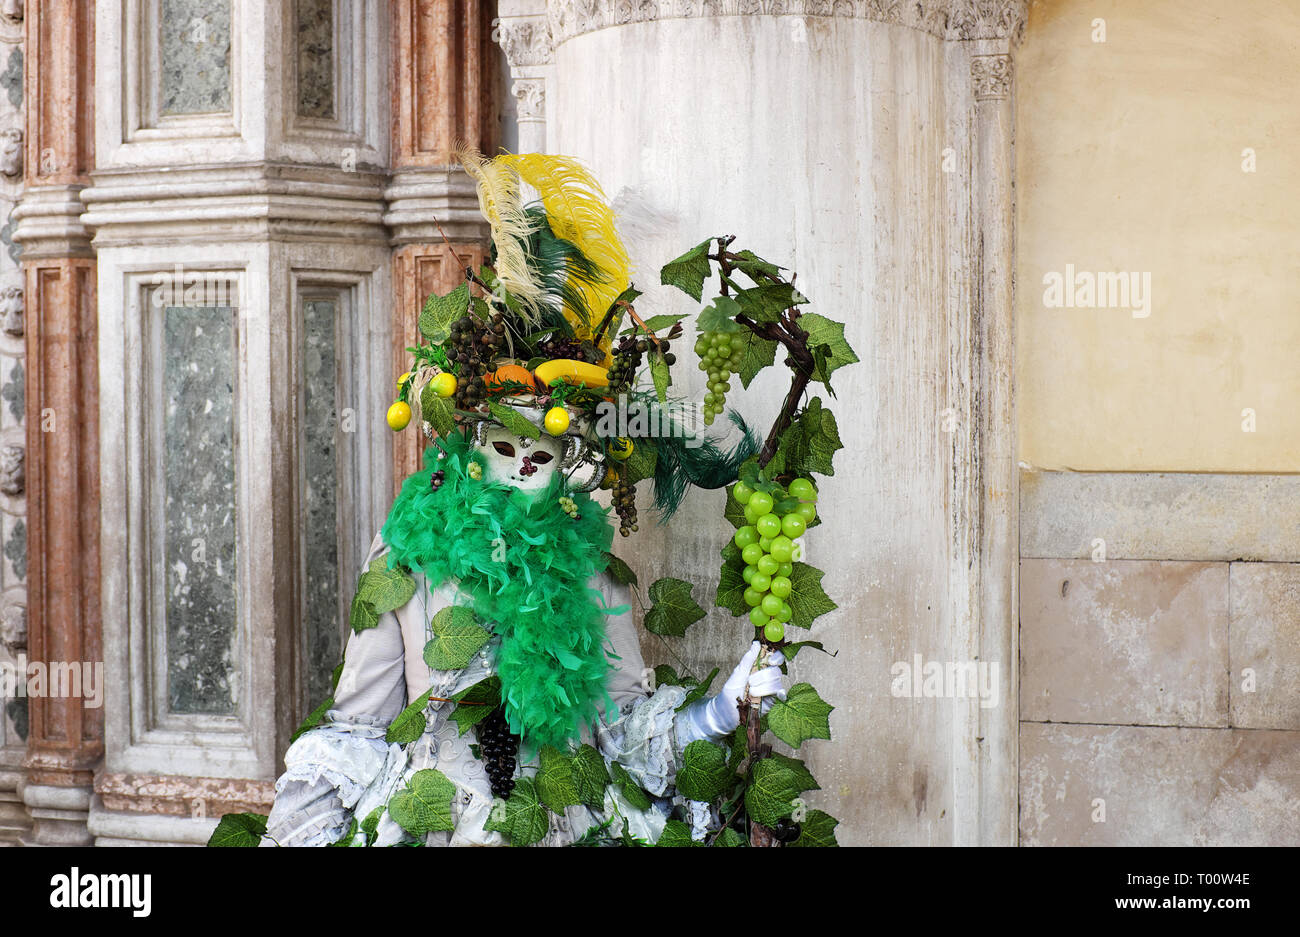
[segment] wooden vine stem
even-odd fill
[[[789,427],[814,370],[814,360],[807,343],[807,333],[797,323],[800,314],[796,306],[791,306],[782,315],[779,321],[759,323],[742,314],[734,320],[759,337],[780,343],[787,353],[787,363],[793,371],[791,384],[779,413],[766,438],[758,457],[759,468],[765,467],[775,455],[782,435]],[[770,753],[770,747],[761,741],[761,698],[752,696],[740,704],[740,716],[746,728],[747,760],[750,770],[756,762]],[[724,296],[728,294],[727,279],[736,261],[744,259],[726,251],[734,236],[718,238],[718,252],[707,256],[719,264],[722,280],[721,291]],[[780,845],[770,829],[751,820],[751,846],[768,847]],[[761,650],[753,669],[759,669],[765,657],[781,645],[769,643],[760,633]],[[781,278],[759,270],[759,275],[776,283],[784,282]]]

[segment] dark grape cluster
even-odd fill
[[[460,370],[454,404],[460,409],[472,409],[482,404],[487,396],[484,376],[492,367],[494,360],[506,352],[506,343],[504,315],[495,311],[486,323],[467,315],[462,317],[453,323],[444,347],[449,359],[459,365]]]
[[[801,824],[792,821],[789,817],[782,817],[776,824],[772,831],[775,838],[780,842],[784,844],[792,843],[800,837],[802,831]]]
[[[624,393],[634,385],[637,372],[641,366],[643,357],[650,349],[651,343],[648,338],[629,335],[620,339],[613,351],[611,364],[607,374],[611,392],[616,395]],[[676,362],[676,356],[671,351],[671,343],[665,339],[658,343],[659,349],[664,353],[666,363],[671,366]]]
[[[538,354],[549,359],[562,359],[583,361],[590,364],[598,364],[602,357],[600,353],[590,346],[572,338],[553,336],[539,342],[537,346]]]
[[[626,483],[621,476],[614,481],[611,491],[611,502],[620,520],[620,534],[626,538],[630,533],[638,530],[637,521],[637,510],[635,500],[635,485]]]
[[[514,777],[519,738],[511,733],[508,727],[502,707],[498,707],[477,725],[477,732],[480,748],[480,757],[485,765],[493,795],[502,799],[508,799],[515,785]]]
[[[445,481],[445,471],[440,469],[435,471],[431,475],[431,486],[432,490],[437,491]]]

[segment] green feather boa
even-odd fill
[[[606,510],[584,493],[570,493],[579,510],[576,521],[562,511],[557,500],[565,491],[558,471],[547,489],[527,493],[491,479],[484,459],[482,479],[474,480],[466,472],[474,453],[460,434],[451,434],[442,441],[447,456],[439,462],[435,447],[425,451],[425,468],[406,479],[380,535],[390,549],[389,565],[422,570],[431,588],[447,580],[457,580],[478,618],[501,637],[497,660],[507,723],[530,751],[549,744],[562,750],[598,717],[597,702],[613,707],[605,685],[612,666],[607,652],[604,616],[625,610],[604,608],[602,593],[588,586],[589,578],[605,569],[613,532]],[[431,487],[431,473],[437,469],[444,471],[444,482],[436,492]]]

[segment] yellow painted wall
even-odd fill
[[[1290,0],[1035,0],[1017,61],[1018,397],[1021,460],[1046,469],[1300,472],[1300,2]],[[1068,263],[1078,271],[1137,271],[1151,276],[1150,315],[1137,319],[1128,308],[1044,308],[1044,274],[1065,272]],[[1254,409],[1256,432],[1242,432],[1244,408]],[[1242,172],[1245,149],[1254,148],[1256,172]],[[1092,41],[1095,18],[1105,19],[1105,42]]]

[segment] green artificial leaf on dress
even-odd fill
[[[519,777],[508,800],[496,804],[484,826],[484,830],[502,833],[512,846],[527,846],[542,840],[549,830],[549,817],[546,807],[541,803],[533,779]]]
[[[727,753],[723,748],[705,740],[696,740],[686,745],[676,777],[676,786],[678,793],[690,800],[710,802],[727,790],[736,776],[727,763]]]
[[[387,556],[380,556],[373,560],[361,578],[358,594],[362,600],[369,603],[379,615],[401,608],[414,596],[416,586],[413,577],[402,569],[390,569],[387,564]]]
[[[463,736],[470,728],[487,717],[500,703],[500,678],[493,675],[451,696],[457,704],[449,716],[458,725],[458,734]]]
[[[376,627],[379,620],[379,614],[371,603],[364,600],[358,592],[353,599],[350,611],[350,624],[355,634]]]
[[[704,843],[696,841],[691,837],[691,827],[679,820],[668,820],[659,839],[655,844],[658,847],[703,847]]]
[[[210,847],[234,847],[245,848],[258,846],[267,828],[267,817],[253,813],[240,813],[223,815],[206,844]]]
[[[476,617],[471,609],[461,606],[449,606],[436,613],[429,624],[434,636],[425,646],[423,658],[432,670],[457,670],[465,667],[484,644],[488,642],[491,634],[476,623]]]
[[[420,695],[392,720],[386,732],[385,742],[404,745],[413,742],[422,736],[427,726],[425,711],[434,688],[432,687]]]
[[[436,769],[422,769],[413,774],[406,788],[393,795],[388,805],[389,814],[396,823],[410,834],[418,838],[433,832],[454,830],[455,825],[451,815],[451,804],[456,794],[455,784],[441,772]]]
[[[611,781],[616,787],[625,800],[633,807],[640,810],[647,810],[651,805],[651,800],[648,794],[632,777],[623,765],[615,761],[609,763],[609,772]]]

